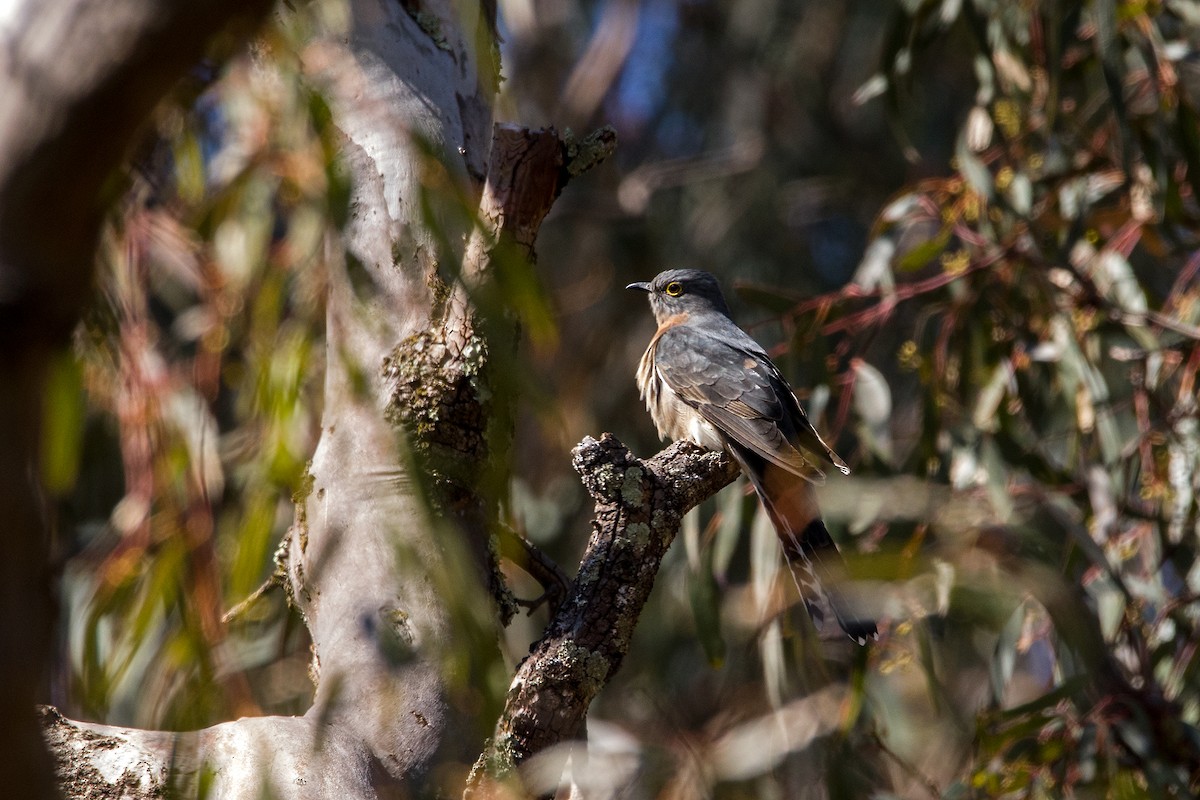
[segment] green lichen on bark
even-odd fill
[[[441,20],[436,16],[430,13],[423,11],[419,11],[412,16],[424,33],[426,33],[437,48],[449,52],[451,48],[441,28]]]
[[[563,134],[565,152],[564,169],[571,178],[577,177],[605,160],[614,153],[617,145],[617,133],[611,125],[606,125],[579,140],[569,128]]]
[[[635,466],[627,469],[624,474],[621,489],[621,497],[624,502],[629,505],[636,505],[641,502],[643,490],[642,479],[644,475],[644,471],[640,468]]]
[[[616,652],[623,654],[628,651],[637,622],[637,617],[633,615],[623,615],[616,618],[612,633],[612,645]]]
[[[306,525],[306,517],[307,513],[306,502],[313,490],[315,481],[312,471],[313,463],[311,459],[306,462],[304,470],[301,475],[299,483],[292,493],[291,498],[296,510],[296,523]]]
[[[581,587],[590,587],[599,577],[599,571],[600,565],[598,559],[588,561],[583,564],[580,569],[574,582]]]
[[[407,444],[423,473],[431,479],[435,502],[454,505],[473,495],[489,455],[487,435],[491,410],[490,397],[483,374],[487,358],[487,344],[473,335],[459,353],[452,353],[441,330],[426,330],[410,336],[401,342],[384,361],[382,371],[389,394],[385,415],[389,422],[403,429]]]
[[[468,786],[475,786],[484,782],[485,778],[489,782],[503,783],[513,776],[518,758],[514,748],[515,737],[508,731],[497,734],[486,742],[481,756],[472,767],[468,780]],[[520,796],[515,790],[520,787],[514,787],[513,796]]]
[[[617,468],[611,465],[604,465],[593,473],[590,477],[594,488],[598,494],[607,500],[615,500],[623,487],[623,475]]]
[[[649,544],[651,531],[649,526],[644,523],[630,523],[625,530],[625,536],[638,550],[642,550]]]
[[[309,537],[309,528],[307,518],[307,503],[315,487],[315,478],[312,473],[313,461],[309,460],[306,464],[299,483],[291,495],[295,510],[295,519],[293,525],[286,533],[273,555],[274,571],[271,578],[282,587],[288,607],[300,610],[307,624],[307,619],[302,605],[297,602],[296,591],[300,590],[306,603],[311,599],[304,572],[305,558]],[[293,534],[299,546],[300,556],[295,563],[295,580],[290,579],[288,565],[290,546]],[[322,489],[317,496],[324,494]]]
[[[488,588],[495,601],[501,622],[508,625],[518,608],[498,569],[499,554],[492,540],[499,494],[502,486],[494,453],[504,449],[511,424],[508,409],[498,402],[489,382],[489,350],[486,340],[467,325],[467,332],[449,331],[442,325],[437,325],[403,339],[383,361],[381,374],[387,397],[384,417],[401,432],[404,446],[413,459],[411,474],[424,484],[424,494],[435,510],[451,514],[466,528],[481,537],[482,561],[487,573]]]
[[[379,619],[380,625],[376,641],[383,656],[393,667],[402,664],[412,659],[415,653],[415,638],[409,613],[399,608],[384,608],[380,610]]]
[[[493,573],[490,589],[497,602],[500,621],[502,626],[507,627],[516,615],[519,609],[516,597],[498,573]],[[499,535],[494,526],[489,532],[486,544],[488,563],[496,565],[500,564],[501,554]]]
[[[452,292],[450,285],[443,279],[438,269],[436,260],[427,257],[424,247],[418,247],[414,258],[420,263],[421,259],[425,259],[428,264],[424,267],[425,283],[431,294],[431,319],[440,321],[445,318]]]
[[[603,687],[611,668],[611,662],[601,653],[577,647],[571,655],[578,660],[583,673],[583,680],[581,687],[587,694],[594,697]]]
[[[405,10],[418,26],[431,40],[438,49],[450,52],[451,48],[442,29],[441,20],[434,14],[421,8],[419,0],[400,0]]]

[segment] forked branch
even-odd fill
[[[511,682],[505,709],[489,747],[476,763],[466,797],[485,796],[488,780],[506,777],[531,756],[557,744],[581,737],[589,704],[619,668],[662,561],[686,512],[733,481],[740,469],[725,453],[711,452],[685,442],[673,444],[649,460],[640,460],[610,433],[598,440],[588,437],[573,450],[573,465],[596,503],[592,533],[570,594]]]

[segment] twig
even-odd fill
[[[247,597],[221,616],[221,625],[226,625],[242,616],[252,605],[264,596],[273,588],[282,587],[285,575],[277,570],[270,575],[264,582]]]
[[[902,770],[922,786],[928,794],[936,800],[944,796],[934,780],[889,748],[877,731],[872,731],[869,735],[876,747]]]
[[[571,580],[553,559],[521,534],[507,526],[501,524],[499,528],[500,548],[501,555],[514,563],[537,581],[542,587],[544,591],[541,596],[532,600],[516,599],[517,604],[527,609],[528,615],[545,603],[549,603],[549,613],[552,618],[556,615],[571,586]]]

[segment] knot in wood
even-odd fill
[[[638,506],[643,504],[652,482],[652,474],[639,459],[635,457],[623,443],[610,433],[604,433],[599,440],[587,436],[572,452],[574,469],[579,473],[586,489],[596,502],[622,504],[628,506]]]
[[[458,494],[454,487],[468,489],[476,484],[481,470],[489,454],[487,438],[491,396],[482,375],[488,352],[482,339],[473,336],[463,347],[450,347],[442,329],[421,331],[405,339],[383,360],[382,373],[386,394],[385,417],[404,431],[410,447],[434,481],[453,495]]]

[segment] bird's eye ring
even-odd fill
[[[677,297],[683,293],[683,288],[680,282],[676,281],[672,281],[666,285],[665,292],[668,296]]]

